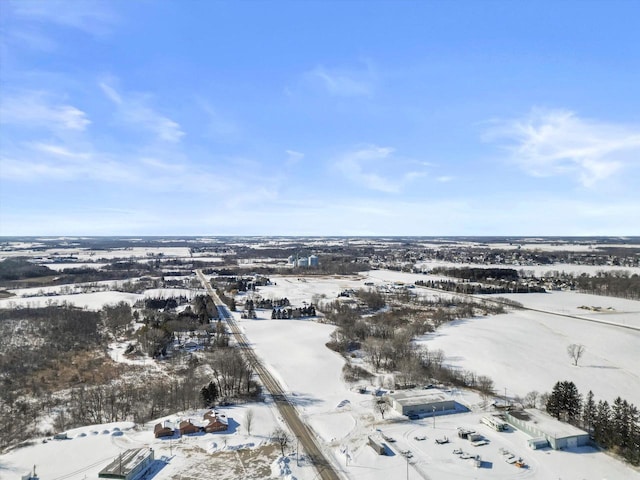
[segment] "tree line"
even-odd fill
[[[555,418],[585,429],[599,446],[617,454],[633,465],[640,465],[640,412],[637,407],[618,396],[611,405],[605,400],[596,401],[593,392],[589,391],[584,399],[573,382],[569,381],[560,381],[555,384],[551,393],[546,400],[546,411]]]
[[[371,314],[363,315],[363,311],[338,300],[320,304],[326,321],[337,326],[326,346],[346,356],[349,366],[342,371],[345,382],[368,377],[364,372],[350,364],[350,353],[361,349],[373,371],[394,374],[395,382],[387,388],[401,388],[422,383],[429,383],[436,381],[472,388],[488,394],[493,390],[493,383],[491,379],[471,371],[451,369],[444,364],[444,353],[438,350],[432,351],[423,346],[418,348],[413,340],[416,335],[421,335],[436,328],[438,315],[443,315],[443,321],[456,318],[457,313],[472,317],[477,306],[469,301],[462,300],[463,306],[450,299],[433,299],[424,301],[419,307],[397,306]]]
[[[640,275],[636,274],[631,275],[627,272],[609,271],[607,272],[599,272],[594,276],[588,276],[584,274],[577,276],[574,280],[576,289],[581,292],[593,294],[611,296],[636,300],[640,300]]]
[[[514,269],[510,268],[496,268],[450,267],[436,267],[431,271],[435,275],[442,275],[459,278],[471,281],[478,282],[496,280],[517,281],[519,278],[518,272]]]

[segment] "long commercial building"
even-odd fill
[[[589,444],[589,436],[587,432],[564,422],[561,422],[541,411],[533,409],[505,412],[505,420],[514,427],[526,433],[532,437],[528,442],[529,446],[534,449],[549,447],[549,446],[555,450],[569,448],[574,448]]]
[[[154,459],[154,454],[153,449],[147,448],[140,448],[136,449],[130,449],[123,452],[108,465],[104,469],[99,472],[98,477],[103,478],[125,480],[134,480],[140,476],[149,468]]]
[[[431,415],[449,411],[455,411],[458,405],[455,401],[448,398],[445,393],[434,389],[428,390],[405,390],[396,392],[388,395],[392,408],[402,415]]]

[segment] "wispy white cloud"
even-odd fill
[[[527,117],[513,120],[495,122],[484,135],[486,141],[506,141],[506,146],[511,153],[512,159],[531,175],[539,176],[566,175],[576,177],[583,186],[590,187],[632,164],[640,163],[640,127],[636,125],[617,124],[582,118],[569,110],[550,110],[534,109]]]
[[[11,62],[14,58],[18,59],[24,50],[28,50],[48,53],[58,51],[64,48],[62,39],[56,30],[67,29],[78,31],[92,37],[102,37],[110,35],[119,20],[109,2],[94,0],[70,1],[54,0],[2,0],[3,29],[0,38],[0,52],[5,60]]]
[[[286,161],[287,165],[294,165],[300,162],[304,157],[304,153],[293,150],[286,150],[285,152],[287,155],[287,159]]]
[[[118,117],[124,123],[131,127],[143,129],[154,134],[159,140],[172,143],[178,143],[185,134],[181,127],[178,123],[156,111],[147,104],[149,101],[146,96],[133,94],[129,95],[124,95],[116,90],[113,86],[106,82],[100,82],[99,85],[106,97],[114,103],[118,108]]]
[[[71,2],[59,0],[48,0],[46,1],[13,1],[7,2],[11,5],[12,14],[21,19],[42,23],[49,23],[80,30],[92,35],[104,35],[110,33],[113,26],[119,18],[110,7],[109,2],[94,0],[87,0]]]
[[[241,129],[237,122],[222,114],[216,109],[206,100],[198,97],[197,103],[206,114],[205,135],[219,141],[235,141],[240,137]]]
[[[85,112],[73,106],[54,99],[52,95],[42,91],[26,91],[11,95],[2,95],[0,102],[0,108],[2,112],[0,116],[0,123],[18,125],[31,128],[44,128],[55,131],[62,130],[71,130],[82,131],[91,123]]]
[[[183,172],[186,170],[186,166],[180,163],[172,162],[165,161],[157,158],[145,157],[140,160],[142,164],[152,168],[160,171],[171,172]]]
[[[407,184],[416,179],[427,176],[427,172],[423,169],[408,169],[422,163],[400,158],[394,155],[394,149],[389,147],[382,147],[375,145],[367,145],[339,156],[334,166],[348,179],[369,189],[389,193],[400,193]]]
[[[200,163],[183,153],[175,152],[153,155],[100,151],[83,141],[77,145],[69,144],[65,145],[43,142],[19,143],[0,153],[0,179],[13,183],[36,184],[44,182],[48,185],[64,182],[80,182],[84,185],[96,185],[98,191],[104,187],[128,190],[133,196],[145,191],[149,197],[167,199],[176,192],[189,191],[190,195],[196,195],[209,200],[213,185],[218,195],[217,204],[230,208],[238,208],[277,198],[279,189],[277,180],[260,187],[265,176],[259,162],[248,159],[207,157],[207,163]],[[81,144],[87,146],[85,150],[80,149]],[[242,164],[247,168],[237,168]]]
[[[123,103],[122,98],[118,92],[106,82],[100,82],[99,85],[103,92],[111,101],[117,105],[121,105]]]
[[[30,146],[35,150],[49,154],[55,156],[62,157],[68,159],[83,160],[87,160],[91,158],[91,154],[84,152],[80,152],[72,151],[68,148],[64,146],[46,143],[42,143],[36,142]]]
[[[49,155],[42,154],[35,157],[24,154],[20,156],[16,155],[0,155],[0,160],[3,166],[0,170],[0,178],[11,181],[30,182],[49,181],[62,181],[91,180],[101,182],[126,182],[131,181],[130,169],[121,163],[107,158],[97,158],[93,155],[80,158],[64,156],[53,153]]]
[[[369,96],[373,94],[374,90],[375,77],[371,68],[357,70],[339,69],[330,69],[318,64],[314,69],[306,73],[306,77],[312,82],[320,86],[331,95],[348,97],[359,96]]]
[[[52,39],[35,29],[26,27],[22,28],[9,28],[5,33],[3,44],[6,42],[5,48],[15,48],[26,47],[32,50],[36,50],[44,52],[50,52],[57,49],[57,44]]]

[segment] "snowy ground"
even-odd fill
[[[509,314],[455,321],[439,328],[435,333],[427,335],[419,341],[431,349],[440,349],[444,351],[446,364],[474,371],[492,378],[499,392],[503,392],[506,387],[509,396],[523,396],[530,391],[549,392],[557,381],[572,380],[584,395],[591,389],[598,399],[611,401],[620,396],[636,405],[640,405],[640,332],[611,326],[526,311],[517,311]],[[567,346],[573,343],[583,344],[586,350],[578,366],[573,366],[566,352]]]
[[[516,431],[496,433],[479,424],[485,404],[475,393],[454,390],[446,393],[470,409],[469,413],[435,417],[415,421],[391,414],[383,421],[372,413],[372,385],[366,394],[358,393],[340,379],[344,359],[325,347],[333,327],[308,320],[270,320],[270,311],[258,310],[258,320],[236,319],[264,363],[272,369],[320,441],[325,452],[346,479],[387,480],[399,478],[446,480],[462,478],[587,479],[640,479],[640,474],[609,456],[589,448],[563,451],[531,451],[526,445],[526,435]],[[443,348],[449,363],[491,376],[500,393],[506,386],[509,396],[535,390],[548,391],[557,380],[573,379],[583,393],[592,388],[596,397],[611,400],[618,395],[640,405],[640,373],[637,366],[640,331],[528,311],[519,311],[504,315],[458,321],[440,328],[435,334],[419,339],[431,349]],[[131,424],[117,426],[123,431],[114,435],[115,426],[90,426],[70,432],[72,440],[33,444],[0,456],[0,479],[14,480],[37,464],[42,480],[95,478],[98,471],[124,449],[151,445],[159,462],[155,479],[251,479],[276,478],[311,480],[316,474],[302,455],[299,467],[294,456],[295,443],[287,449],[288,457],[278,462],[279,453],[267,444],[267,437],[278,423],[278,414],[271,403],[226,408],[225,413],[234,421],[232,430],[225,434],[198,435],[169,441],[154,439],[151,423],[138,430],[126,430]],[[357,277],[272,277],[275,286],[260,287],[258,293],[265,298],[288,297],[296,306],[318,294],[333,299],[342,289],[363,287],[365,282],[412,282],[425,276],[377,270]],[[527,300],[545,309],[593,305],[594,298],[556,296],[555,292],[539,300],[532,296]],[[454,434],[459,425],[474,428],[490,439],[488,445],[474,448]],[[388,448],[389,456],[379,456],[366,444],[368,435],[380,435],[379,430],[398,440]],[[583,343],[587,350],[578,367],[571,366],[565,350],[568,343]],[[626,303],[603,297],[596,297],[604,307],[611,303],[621,315],[633,315],[639,302]],[[504,462],[500,447],[523,458],[530,468],[519,469]],[[484,467],[476,469],[471,462],[451,453],[454,448],[481,455]],[[256,411],[251,436],[245,431],[245,417],[248,407]],[[438,446],[433,440],[447,436],[453,442]],[[408,461],[398,451],[409,448],[414,456]],[[179,417],[200,416],[202,412],[186,412]],[[422,442],[414,437],[427,436]]]
[[[190,299],[197,295],[202,294],[204,290],[179,288],[173,289],[166,288],[150,289],[141,294],[113,291],[103,291],[86,293],[54,294],[61,291],[61,286],[56,287],[45,287],[46,289],[31,288],[11,290],[17,296],[0,299],[0,308],[7,308],[30,307],[34,308],[43,307],[53,303],[60,305],[65,303],[89,310],[99,310],[106,304],[116,304],[123,301],[132,305],[137,301],[144,298],[164,298],[184,296]],[[41,296],[28,296],[37,294],[41,291],[49,291],[51,295]]]
[[[545,311],[582,317],[594,320],[633,327],[640,328],[640,301],[629,300],[612,297],[584,294],[567,291],[522,294],[507,294],[499,296],[516,300],[526,307]],[[482,298],[481,295],[475,298]],[[579,307],[588,307],[587,309]]]
[[[34,439],[32,445],[19,448],[0,456],[0,479],[7,480],[18,479],[36,465],[38,475],[43,480],[78,480],[88,478],[97,478],[98,472],[125,450],[133,448],[149,447],[154,449],[158,472],[154,478],[161,479],[179,478],[180,474],[192,472],[193,478],[197,478],[197,464],[208,460],[215,461],[216,454],[232,453],[232,459],[225,462],[229,470],[237,451],[244,448],[259,449],[269,443],[269,435],[275,424],[274,409],[268,404],[257,404],[246,407],[228,407],[218,411],[228,417],[229,431],[206,434],[197,434],[169,439],[156,439],[153,434],[153,422],[135,427],[131,421],[77,428],[67,431],[70,440],[49,440],[44,444],[42,438]],[[200,410],[164,417],[156,421],[168,419],[172,421],[186,419],[199,420],[206,410]],[[245,416],[249,408],[254,412],[250,436],[246,433]],[[228,476],[212,473],[203,478],[231,480],[243,477],[233,474]],[[263,461],[270,472],[270,463],[277,459],[277,452],[273,452]],[[250,478],[265,478],[258,476]]]
[[[634,274],[640,274],[640,267],[629,267],[610,265],[586,265],[568,264],[560,263],[548,265],[523,265],[501,264],[488,264],[456,263],[432,260],[417,263],[415,268],[429,270],[438,267],[458,268],[462,267],[485,268],[509,268],[514,269],[519,272],[522,271],[528,275],[532,274],[539,278],[556,273],[560,273],[578,275],[585,273],[589,275],[594,275],[600,272],[606,271],[627,272],[631,275]]]
[[[331,331],[330,327],[303,320],[267,320],[268,312],[259,312],[259,320],[239,320],[240,324],[266,364],[275,370],[306,419],[325,444],[326,451],[338,462],[347,478],[377,479],[404,478],[406,462],[397,449],[410,448],[414,454],[409,467],[409,478],[453,479],[458,478],[640,478],[638,474],[619,462],[589,448],[560,452],[545,450],[534,452],[527,447],[525,435],[518,432],[495,433],[478,425],[481,415],[479,397],[458,391],[456,399],[470,407],[474,413],[437,417],[435,430],[427,441],[416,441],[413,437],[433,427],[430,418],[414,422],[381,422],[373,416],[370,396],[355,393],[338,378],[343,360],[333,352],[323,347]],[[558,324],[553,317],[545,323],[545,314],[533,312],[518,313],[457,322],[440,330],[431,338],[423,339],[429,347],[458,352],[460,362],[469,354],[469,368],[493,377],[499,389],[507,386],[510,395],[536,390],[547,391],[560,379],[575,379],[579,388],[592,388],[598,398],[609,398],[612,392],[638,404],[640,389],[635,363],[640,332],[592,323]],[[314,291],[329,294],[371,279],[384,282],[399,281],[410,282],[414,276],[397,272],[376,271],[357,280],[335,279],[314,280],[276,279],[277,286],[260,288],[261,295],[268,297],[268,290],[280,292],[283,284],[294,286],[284,292],[290,300],[308,298]],[[476,425],[492,442],[478,450],[487,464],[479,470],[450,453],[454,447],[436,445],[432,439],[446,435],[453,438],[457,426]],[[377,429],[398,438],[398,447],[394,446],[395,455],[380,457],[365,445],[367,436]],[[584,367],[572,367],[566,354],[566,337],[575,330],[580,332],[572,341],[585,343],[587,350],[583,360]],[[521,470],[504,462],[498,450],[502,446],[524,457],[531,468]],[[521,342],[529,342],[533,354],[520,348],[516,342],[502,342],[499,338],[516,323]],[[460,330],[467,325],[487,326],[484,336],[475,331],[465,333]],[[450,338],[451,350],[439,342],[444,338]],[[597,338],[601,345],[589,347]],[[513,317],[527,313],[530,318]],[[549,370],[548,364],[561,364]],[[495,370],[483,372],[484,366]],[[346,453],[351,457],[346,466]],[[505,323],[493,325],[497,320]],[[449,361],[457,361],[450,355]]]

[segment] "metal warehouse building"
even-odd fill
[[[534,449],[543,448],[549,446],[555,450],[567,448],[574,448],[589,444],[589,436],[587,432],[566,423],[561,422],[541,411],[534,409],[527,409],[508,412],[505,413],[505,420],[514,427],[526,433],[532,437],[528,442],[530,447]]]
[[[444,393],[438,390],[431,389],[429,390],[408,390],[396,392],[388,395],[393,409],[399,413],[405,415],[428,415],[449,410],[456,410],[457,403],[454,400],[448,399]]]

